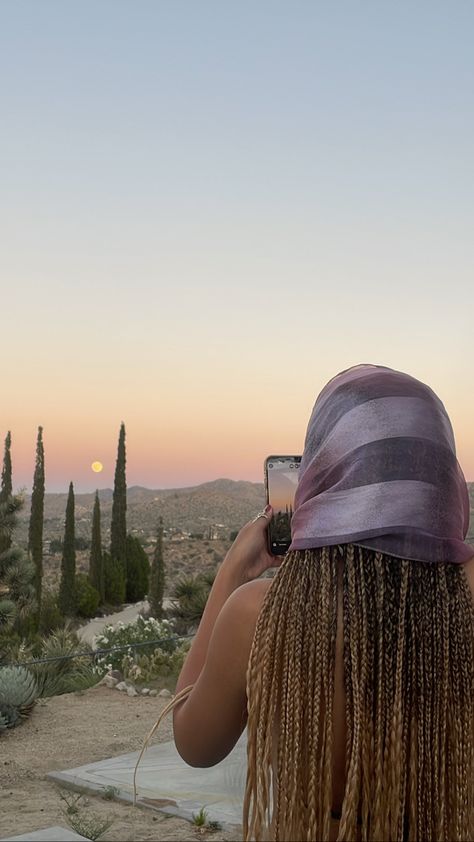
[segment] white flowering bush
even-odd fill
[[[134,655],[127,654],[123,656],[121,667],[124,677],[138,683],[147,683],[156,679],[166,677],[173,677],[178,675],[183,665],[187,653],[189,649],[190,643],[186,640],[172,652],[165,651],[161,648],[154,648],[150,647],[151,651],[146,654],[137,650]]]
[[[119,622],[116,626],[106,625],[101,632],[95,639],[95,648],[100,649],[108,649],[117,646],[117,651],[108,652],[101,655],[97,655],[95,668],[98,673],[103,674],[112,669],[122,669],[125,655],[138,665],[137,657],[141,654],[151,654],[154,650],[154,646],[133,648],[131,644],[168,639],[156,645],[155,649],[159,647],[161,652],[168,655],[172,655],[178,646],[179,641],[167,640],[176,636],[172,622],[165,619],[159,620],[153,618],[145,619],[140,616],[135,621],[125,624]]]

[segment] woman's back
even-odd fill
[[[274,805],[271,839],[360,839],[362,828],[367,839],[459,839],[472,838],[473,804],[472,705],[474,701],[474,559],[464,565],[433,566],[382,557],[353,546],[341,558],[336,550],[307,554],[305,572],[302,552],[287,560],[270,587],[259,616],[248,676],[250,742],[256,729],[260,730],[254,775],[269,753],[272,758]],[[254,813],[246,838],[265,838],[262,804]],[[274,722],[271,736],[265,732],[265,716]],[[298,618],[287,624],[284,617]],[[253,772],[249,765],[250,790]]]
[[[269,516],[267,509],[243,528],[219,571],[195,641],[180,676],[177,703],[190,696],[175,714],[175,734],[181,755],[194,765],[211,765],[228,754],[248,720],[248,770],[243,810],[244,840],[271,838],[278,840],[461,840],[474,839],[474,547],[467,543],[470,509],[467,485],[456,455],[454,433],[443,403],[429,387],[409,375],[385,367],[363,364],[340,373],[329,381],[318,396],[309,421],[294,502],[289,550],[271,584],[253,580],[273,565],[261,525]]]
[[[344,686],[343,633],[342,590],[342,562],[339,562],[340,575],[339,579],[336,648],[335,683],[333,707],[333,722],[334,740],[333,763],[332,771],[333,775],[333,781],[332,816],[329,842],[336,842],[339,830],[340,820],[336,816],[341,817],[344,794],[346,785],[345,758],[347,732],[345,714],[346,700]],[[472,600],[474,605],[474,557],[463,566],[470,589]],[[359,828],[358,839],[361,838]]]

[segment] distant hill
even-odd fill
[[[227,536],[232,531],[238,529],[261,509],[265,503],[263,483],[219,479],[196,487],[154,490],[136,486],[129,487],[127,491],[127,528],[145,539],[155,535],[159,517],[163,518],[165,530],[210,534],[213,530],[217,536]],[[45,540],[63,537],[67,493],[45,494],[44,533]],[[76,535],[90,539],[92,524],[92,515],[95,493],[75,494]],[[110,533],[112,502],[112,489],[106,489],[99,492],[102,520],[102,532],[105,543]],[[20,544],[26,544],[31,500],[28,494],[19,521],[17,539]]]
[[[219,479],[193,487],[155,490],[134,486],[127,489],[127,528],[146,540],[155,536],[158,520],[161,515],[166,530],[172,532],[196,533],[226,539],[231,531],[238,529],[261,509],[265,503],[263,483]],[[67,493],[45,495],[45,540],[63,537]],[[89,539],[91,534],[94,493],[76,495],[76,535]],[[99,492],[101,504],[103,540],[107,544],[110,531],[112,500],[112,489],[106,489]],[[19,543],[26,546],[31,497],[27,496],[24,508],[20,516],[16,536]],[[471,514],[469,540],[474,542],[474,483],[469,483]]]

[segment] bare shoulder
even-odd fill
[[[260,611],[264,600],[273,579],[265,578],[263,579],[256,579],[241,586],[233,595],[241,607],[255,614],[255,621]]]
[[[245,674],[259,614],[272,581],[271,579],[256,579],[242,585],[233,592],[222,609],[217,622],[217,632],[221,640],[228,638],[230,648],[234,651],[239,650],[239,656],[244,674]]]

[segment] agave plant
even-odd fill
[[[9,726],[14,725],[20,717],[24,718],[30,714],[38,696],[38,687],[34,676],[29,670],[21,666],[0,667],[0,715],[8,720]]]
[[[16,708],[11,705],[6,705],[0,704],[0,731],[10,728],[14,727],[18,723],[20,719],[20,714],[17,708]]]

